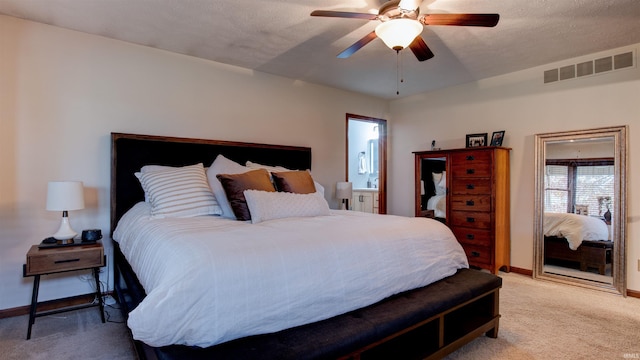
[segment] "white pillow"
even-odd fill
[[[255,190],[245,190],[244,193],[249,210],[251,214],[251,221],[255,224],[267,220],[294,217],[306,217],[330,215],[329,206],[324,197],[317,193],[304,194],[300,194],[284,192],[271,192]]]
[[[435,194],[438,195],[445,195],[446,193],[446,171],[441,172],[443,173],[432,173],[433,180],[435,187]]]
[[[245,164],[247,168],[252,169],[265,169],[270,172],[283,172],[292,171],[294,170],[279,166],[273,166],[265,165],[248,161]],[[316,190],[316,192],[321,194],[323,197],[325,191],[324,187],[316,181],[314,179],[314,183]]]
[[[252,169],[265,169],[271,173],[272,172],[282,172],[291,171],[293,170],[280,166],[273,166],[265,165],[248,161],[245,164],[247,168]]]
[[[219,204],[222,210],[222,215],[223,217],[236,220],[236,218],[222,185],[215,175],[220,174],[237,174],[244,173],[252,169],[250,169],[224,157],[223,155],[218,155],[209,168],[206,173],[209,185]]]
[[[194,165],[176,168],[169,168],[165,170],[136,173],[151,207],[151,218],[180,217],[190,217],[204,215],[220,215],[222,211],[208,184],[202,163]]]

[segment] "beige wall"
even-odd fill
[[[511,147],[511,265],[525,269],[533,269],[534,135],[540,133],[623,125],[629,125],[628,178],[628,218],[627,247],[628,257],[627,276],[629,289],[640,290],[640,273],[637,268],[640,257],[640,192],[635,190],[633,184],[640,176],[637,154],[640,138],[640,70],[636,67],[588,77],[544,85],[542,81],[543,70],[598,58],[600,54],[593,54],[585,57],[531,69],[391,102],[392,130],[390,141],[392,148],[389,158],[390,179],[389,210],[393,214],[412,215],[414,203],[413,190],[413,151],[430,149],[431,140],[437,140],[436,146],[444,149],[464,147],[466,134],[481,133],[506,130],[503,146]],[[603,53],[609,55],[631,50],[638,54],[638,45]]]
[[[0,169],[0,310],[30,303],[32,278],[22,279],[22,265],[29,247],[56,231],[61,214],[45,211],[46,183],[51,180],[79,180],[85,183],[87,199],[86,210],[70,212],[71,223],[76,230],[98,227],[108,234],[109,220],[110,132],[126,132],[306,146],[312,147],[314,176],[327,190],[327,198],[335,208],[336,200],[332,198],[335,182],[344,178],[345,114],[350,113],[388,119],[388,102],[379,99],[243,69],[172,53],[12,18],[0,15]],[[67,275],[43,279],[40,294],[42,300],[91,292],[90,284],[83,277]],[[107,282],[106,271],[101,278]]]

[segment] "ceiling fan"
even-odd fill
[[[467,26],[492,27],[496,26],[499,20],[499,14],[431,14],[419,15],[421,0],[390,0],[381,5],[377,14],[338,11],[316,10],[312,12],[311,16],[346,18],[382,21],[373,31],[343,51],[336,57],[341,58],[347,58],[370,42],[379,37],[390,48],[398,52],[408,46],[419,61],[425,61],[435,56],[420,35],[424,25]]]

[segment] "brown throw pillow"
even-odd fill
[[[221,183],[233,211],[238,220],[250,220],[251,216],[246,201],[244,194],[244,190],[259,190],[275,192],[275,188],[271,182],[268,171],[260,169],[238,174],[217,174],[216,176]]]
[[[288,192],[302,194],[307,194],[316,192],[316,190],[313,179],[308,171],[289,171],[285,172],[273,172],[272,175],[277,190],[281,192]]]

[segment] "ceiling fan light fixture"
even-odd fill
[[[413,41],[423,30],[423,25],[417,20],[401,18],[402,19],[393,19],[382,23],[377,26],[375,30],[376,35],[391,49],[399,51],[409,46]]]

